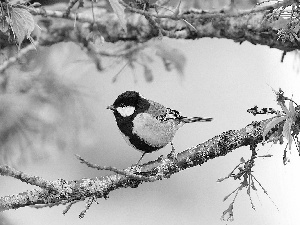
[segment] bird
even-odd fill
[[[172,141],[174,136],[178,129],[187,123],[200,122],[210,122],[214,118],[194,117],[190,117],[190,118],[183,116],[176,110],[166,107],[161,104],[143,97],[139,92],[133,91],[126,91],[117,97],[113,104],[106,108],[109,109],[113,112],[117,125],[128,145],[143,153],[137,164],[139,164],[145,154],[154,152],[164,147],[171,142],[173,152],[174,151]]]

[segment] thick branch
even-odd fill
[[[127,174],[143,175],[146,179],[136,179],[135,176],[128,176],[121,174],[117,174],[91,179],[84,179],[73,181],[68,181],[61,179],[51,182],[46,182],[40,178],[34,177],[34,179],[30,179],[30,176],[14,170],[4,166],[0,167],[0,174],[6,176],[12,176],[19,179],[15,174],[21,174],[22,175],[20,180],[34,185],[35,178],[39,182],[38,185],[42,189],[36,189],[15,195],[0,198],[0,211],[19,208],[30,205],[45,204],[64,204],[67,202],[73,202],[79,200],[83,200],[90,197],[97,198],[106,198],[110,192],[117,189],[130,187],[135,188],[142,182],[151,182],[166,178],[185,169],[196,166],[201,165],[207,161],[216,157],[223,156],[232,151],[242,146],[253,145],[251,144],[262,142],[262,138],[263,130],[270,119],[259,122],[253,122],[240,130],[230,130],[219,135],[203,143],[182,152],[176,155],[169,156],[152,161],[145,164],[128,168],[123,171]]]
[[[192,34],[187,32],[185,28],[183,31],[186,31],[186,38],[190,38],[213,37],[230,39],[236,42],[248,41],[254,44],[266,45],[272,48],[275,48],[286,51],[290,51],[300,48],[295,41],[295,43],[289,42],[283,42],[280,40],[278,40],[278,29],[274,28],[274,24],[269,22],[265,17],[268,14],[265,12],[260,12],[253,14],[246,14],[242,16],[238,17],[219,17],[208,19],[202,19],[201,15],[189,14],[185,14],[184,17],[187,21],[190,21],[197,30],[196,37],[192,37]]]
[[[227,13],[208,13],[204,11],[189,11],[177,16],[169,15],[154,16],[152,17],[160,27],[164,35],[172,38],[189,39],[194,39],[206,37],[226,38],[239,42],[248,41],[254,44],[260,44],[286,51],[291,51],[299,48],[297,40],[283,42],[278,39],[278,35],[279,28],[276,28],[273,23],[267,20],[266,15],[275,8],[270,6],[258,8],[256,11],[245,11],[233,14]],[[86,12],[77,14],[73,13],[65,14],[63,12],[39,9],[35,9],[31,12],[36,15],[40,15],[57,18],[66,18],[64,19],[52,19],[52,26],[47,26],[44,33],[39,41],[41,45],[58,42],[64,40],[70,40],[78,42],[78,30],[82,30],[82,23],[97,24],[99,31],[106,41],[111,42],[115,42],[120,40],[135,41],[146,41],[161,34],[156,26],[152,26],[144,16],[139,14],[131,14],[127,21],[127,34],[123,31],[116,15],[111,13],[104,13],[97,17],[93,21],[93,17]],[[145,11],[145,15],[149,18],[151,14]],[[73,28],[76,20],[76,29]],[[46,21],[43,17],[39,20]],[[190,23],[193,28],[187,24]]]

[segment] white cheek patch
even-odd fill
[[[130,116],[134,113],[135,109],[135,107],[131,106],[128,106],[124,107],[117,107],[117,109],[116,109],[118,112],[122,117],[126,117]]]

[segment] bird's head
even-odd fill
[[[113,105],[107,107],[107,109],[109,109],[113,111],[116,117],[117,116],[128,117],[133,115],[133,114],[137,112],[141,112],[145,109],[147,104],[149,104],[147,100],[142,97],[141,96],[138,92],[134,91],[127,91],[116,97],[118,98],[114,101]]]

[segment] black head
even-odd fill
[[[120,107],[124,107],[129,106],[137,107],[138,104],[141,98],[141,97],[138,92],[132,91],[126,91],[117,97],[117,98],[113,104],[114,108]]]
[[[150,105],[149,101],[142,97],[138,92],[132,91],[126,91],[117,97],[117,98],[113,104],[113,105],[108,107],[108,109],[110,109],[113,111],[117,121],[123,118],[129,117],[132,118],[138,113],[145,112],[150,106]]]

